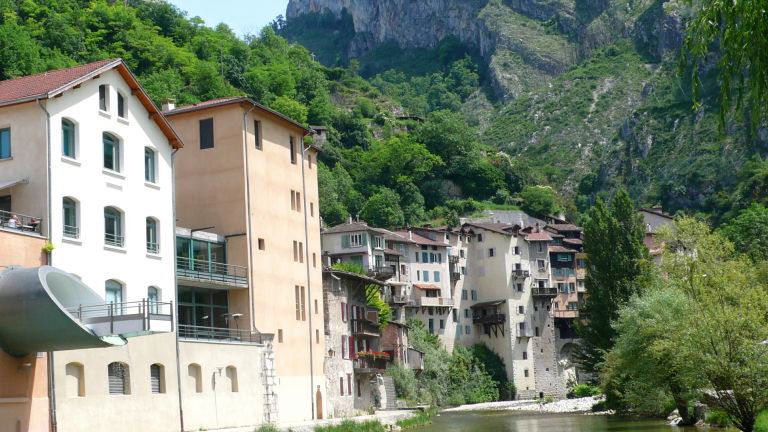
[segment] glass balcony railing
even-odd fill
[[[177,257],[177,276],[203,282],[209,282],[219,284],[233,285],[247,288],[248,284],[248,268],[244,267],[221,263],[194,259],[182,257]]]

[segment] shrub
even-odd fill
[[[711,425],[722,427],[729,427],[733,425],[727,414],[721,411],[712,411],[706,415],[706,419],[705,422]]]
[[[449,396],[446,400],[446,404],[449,405],[454,406],[458,406],[466,404],[466,400],[465,399],[462,395],[458,393],[454,393]]]
[[[271,424],[264,424],[254,430],[254,432],[280,432],[280,430],[275,426]]]
[[[340,425],[331,425],[323,427],[316,427],[314,432],[385,432],[384,426],[377,420],[362,422],[356,422],[352,420],[344,420]]]
[[[552,396],[548,396],[545,398],[545,402],[547,403],[551,403],[555,401],[554,400]]]
[[[659,416],[662,417],[668,417],[677,407],[674,401],[675,400],[670,399],[661,406],[659,412]]]
[[[601,394],[599,387],[593,386],[586,384],[581,384],[573,388],[573,392],[574,396],[580,398],[592,396],[596,396]]]
[[[758,415],[755,425],[754,432],[768,432],[768,411],[765,411]]]
[[[409,418],[397,421],[396,425],[401,427],[403,429],[408,429],[417,427],[432,423],[431,418],[434,414],[430,415],[428,409],[428,413],[423,412],[419,411],[413,416]]]
[[[607,406],[605,401],[600,401],[592,405],[591,410],[593,412],[600,412],[605,411],[607,410]]]
[[[389,369],[389,373],[392,377],[394,382],[397,397],[412,400],[416,398],[418,391],[418,383],[413,370],[404,367],[400,361],[396,361],[394,365]]]

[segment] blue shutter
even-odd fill
[[[429,261],[429,254],[426,252],[422,252],[422,262],[424,263],[428,263]]]
[[[434,281],[436,282],[440,282],[440,272],[438,271],[434,271]]]
[[[424,282],[429,282],[429,272],[425,270],[424,272],[423,270]]]

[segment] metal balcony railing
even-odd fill
[[[63,228],[63,236],[66,237],[71,238],[78,239],[80,235],[80,231],[79,227],[76,227],[64,225]]]
[[[124,236],[113,234],[105,233],[105,245],[112,246],[120,247],[124,247]]]
[[[248,283],[247,275],[248,271],[247,267],[238,266],[214,262],[181,257],[177,257],[177,276],[205,282],[219,283],[247,287]]]
[[[529,270],[518,269],[514,269],[513,271],[512,269],[512,275],[516,277],[522,278],[526,278],[530,276],[530,274]]]
[[[368,336],[379,337],[380,335],[378,327],[373,325],[367,320],[352,320],[352,331],[353,335],[360,336]]]
[[[556,287],[533,287],[531,291],[534,297],[555,297],[559,294]]]
[[[450,275],[450,280],[452,281],[456,281],[461,279],[461,273],[459,272],[451,272]]]
[[[455,306],[455,300],[450,298],[436,297],[421,297],[423,298],[418,298],[414,300],[414,305],[418,307],[425,306]]]
[[[459,262],[459,256],[457,255],[449,255],[449,263],[452,264],[458,264]]]
[[[557,310],[553,311],[553,314],[555,318],[574,318],[578,317],[580,313],[579,310],[571,310],[565,309],[567,310]]]
[[[43,219],[12,212],[0,211],[0,228],[15,230],[22,232],[41,234],[41,227]]]
[[[169,331],[164,324],[162,329],[157,329],[152,326],[152,321],[170,322],[170,331],[173,331],[173,322],[172,318],[173,302],[163,302],[144,299],[140,301],[89,305],[83,305],[66,309],[72,317],[93,330],[99,336],[127,333],[126,328],[130,328],[130,333],[158,331]],[[142,321],[137,325],[135,321]]]
[[[179,336],[181,339],[238,344],[263,344],[265,339],[260,332],[247,330],[219,328],[199,326],[179,325]]]
[[[159,243],[147,242],[147,251],[148,253],[159,254],[160,250]]]
[[[479,316],[473,316],[473,324],[497,324],[506,322],[506,314],[489,314],[491,315]]]
[[[371,272],[372,272],[380,274],[388,275],[392,275],[396,274],[394,268],[387,266],[378,266],[371,270]]]
[[[359,357],[354,360],[354,369],[356,373],[384,373],[386,370],[388,358],[363,357]]]
[[[387,303],[396,304],[407,304],[410,298],[410,296],[406,295],[388,295],[390,296],[386,296],[385,300]]]

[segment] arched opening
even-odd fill
[[[238,392],[238,382],[237,369],[233,366],[228,366],[226,369],[226,376],[228,380],[229,384],[229,388],[231,392]]]
[[[319,388],[316,392],[316,403],[317,419],[322,421],[323,417],[323,405],[322,394]]]
[[[151,394],[166,394],[165,375],[165,367],[161,364],[154,364],[150,366],[150,378]]]
[[[147,300],[149,301],[149,305],[150,313],[157,314],[160,310],[160,306],[156,303],[161,301],[161,290],[155,287],[152,286],[148,287]]]
[[[150,217],[146,217],[146,232],[147,252],[155,254],[159,254],[159,249],[158,222],[156,218]]]
[[[105,244],[111,246],[124,247],[123,225],[123,216],[121,211],[113,207],[105,207],[104,210],[105,232]]]
[[[66,365],[66,382],[65,384],[67,397],[71,398],[76,397],[86,397],[85,388],[85,380],[84,367],[81,363],[73,362]]]
[[[113,305],[113,314],[118,315],[122,314],[123,292],[123,285],[119,282],[115,280],[107,280],[105,283],[105,301],[109,304]]]
[[[76,239],[79,238],[80,233],[78,219],[78,208],[77,201],[70,197],[64,197],[62,202],[63,220],[63,236]]]
[[[129,367],[127,364],[120,362],[113,362],[108,365],[108,377],[109,395],[130,395],[130,382]]]
[[[203,389],[202,382],[202,376],[201,365],[193,363],[188,366],[188,371],[189,383],[196,393],[202,393]]]
[[[121,172],[120,165],[120,140],[113,135],[108,133],[103,133],[103,161],[104,165],[103,168],[117,172]]]

